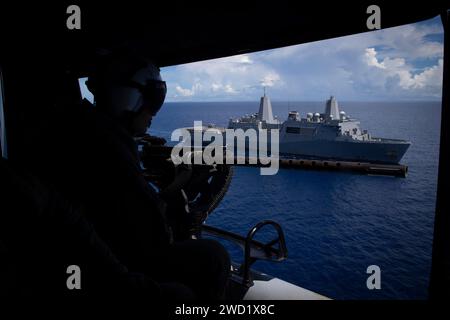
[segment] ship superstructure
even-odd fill
[[[281,155],[289,155],[320,159],[355,161],[364,161],[376,163],[383,163],[398,164],[409,147],[411,143],[405,140],[381,138],[371,136],[367,130],[361,130],[359,121],[348,116],[345,112],[340,110],[337,100],[332,96],[326,101],[324,113],[308,113],[303,117],[296,111],[290,111],[286,120],[282,123],[274,117],[269,97],[264,94],[260,102],[259,112],[250,116],[230,120],[227,128],[238,129],[279,129],[279,150]]]

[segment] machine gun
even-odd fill
[[[199,234],[201,226],[211,212],[218,206],[225,195],[231,182],[233,174],[233,167],[225,164],[223,165],[218,164],[208,165],[203,163],[199,165],[193,164],[185,164],[175,165],[171,159],[171,154],[173,147],[166,146],[158,143],[154,143],[155,138],[145,136],[137,141],[141,148],[141,160],[144,171],[144,175],[149,182],[158,189],[162,198],[166,200],[170,205],[175,202],[181,203],[177,211],[185,211],[185,216],[177,216],[172,219],[181,221],[188,225],[188,230],[183,230],[179,232],[186,237],[186,233]],[[202,152],[201,149],[193,152]]]
[[[175,165],[171,159],[172,147],[163,145],[165,141],[155,137],[145,136],[137,142],[141,147],[141,158],[145,176],[147,180],[158,188],[163,197],[171,198],[175,194],[181,192],[184,198],[185,210],[186,215],[190,216],[189,227],[187,232],[199,238],[204,236],[215,237],[235,243],[242,248],[244,255],[244,260],[241,266],[233,266],[233,272],[234,281],[240,283],[244,289],[252,286],[252,280],[251,265],[258,260],[266,260],[278,262],[282,261],[288,256],[284,234],[280,225],[273,221],[265,220],[252,227],[246,237],[234,233],[204,224],[207,217],[219,204],[227,192],[233,176],[233,166],[228,164],[185,164]],[[272,227],[276,231],[277,237],[271,241],[263,243],[254,239],[255,234],[265,226]],[[203,153],[204,147],[193,148],[192,153],[198,152]],[[181,230],[182,235],[186,237],[186,230]]]

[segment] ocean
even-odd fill
[[[289,255],[285,261],[278,263],[263,261],[256,262],[253,268],[324,295],[334,299],[426,299],[430,273],[433,229],[437,184],[441,102],[340,102],[340,108],[349,115],[360,120],[362,129],[367,129],[372,136],[410,140],[412,144],[401,162],[409,167],[408,177],[404,178],[362,175],[353,173],[282,169],[274,176],[261,176],[258,168],[236,167],[231,185],[222,202],[207,220],[207,224],[245,235],[252,226],[264,219],[273,219],[282,225],[285,234]],[[149,133],[170,139],[171,132],[177,128],[193,126],[194,121],[202,120],[204,124],[226,126],[230,118],[258,112],[259,102],[243,102],[166,103],[154,119]],[[297,110],[303,118],[309,112],[323,112],[325,102],[280,102],[272,101],[273,111],[282,122],[286,119],[288,110]],[[369,290],[366,285],[367,269],[372,264],[381,268],[381,290]],[[231,244],[226,244],[234,261],[242,261],[242,251]]]

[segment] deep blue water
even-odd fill
[[[328,172],[282,169],[275,176],[260,176],[258,168],[235,168],[234,178],[227,194],[221,204],[208,219],[208,224],[243,234],[261,219],[272,219],[278,221],[284,229],[290,257],[282,263],[256,262],[254,268],[335,299],[426,299],[430,269],[439,149],[440,115],[440,102],[371,102],[344,102],[339,105],[347,114],[359,119],[363,129],[368,129],[373,136],[407,139],[413,142],[402,161],[409,166],[409,173],[406,179],[380,176],[370,176],[339,172]],[[210,103],[166,103],[153,122],[150,133],[168,138],[174,129],[193,125],[194,120],[225,126],[230,118],[258,111],[258,101],[254,102]],[[274,113],[282,120],[286,119],[288,109],[295,109],[303,116],[308,112],[323,112],[324,102],[289,102],[273,102]],[[368,290],[366,286],[367,277],[366,270],[369,265],[378,265],[381,269],[381,290]],[[241,261],[241,251],[229,245],[234,260]]]

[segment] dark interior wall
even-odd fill
[[[46,58],[42,57],[35,57],[35,59],[25,59],[21,61],[5,59],[2,63],[5,113],[5,119],[8,144],[8,158],[16,162],[26,162],[29,157],[27,143],[29,137],[46,125],[46,122],[50,117],[52,110],[57,107],[61,107],[59,102],[63,101],[67,102],[78,101],[81,97],[76,76],[65,70],[62,65],[50,61]]]
[[[92,1],[60,1],[47,3],[39,2],[12,4],[0,11],[0,34],[2,41],[2,50],[25,56],[29,54],[42,53],[52,54],[55,58],[69,63],[83,75],[89,71],[92,55],[96,48],[113,48],[131,45],[163,66],[173,65],[303,43],[369,31],[366,26],[367,8],[374,1],[361,1],[357,3],[328,2],[270,1],[216,1],[212,2],[176,1],[149,3],[142,1],[112,2]],[[413,3],[406,1],[378,1],[382,14],[382,28],[415,22],[437,16],[445,7],[444,2],[432,1]],[[72,4],[79,4],[81,11],[81,30],[68,30],[66,26],[66,8]]]
[[[430,279],[430,297],[434,299],[450,298],[450,216],[448,196],[450,171],[448,164],[450,160],[449,154],[450,130],[449,126],[450,122],[450,61],[449,57],[450,53],[450,36],[449,32],[450,24],[450,16],[448,11],[442,14],[442,19],[445,31],[444,48],[444,70],[442,99],[441,122],[440,152],[439,159],[438,192],[437,193],[433,245],[432,268]]]

